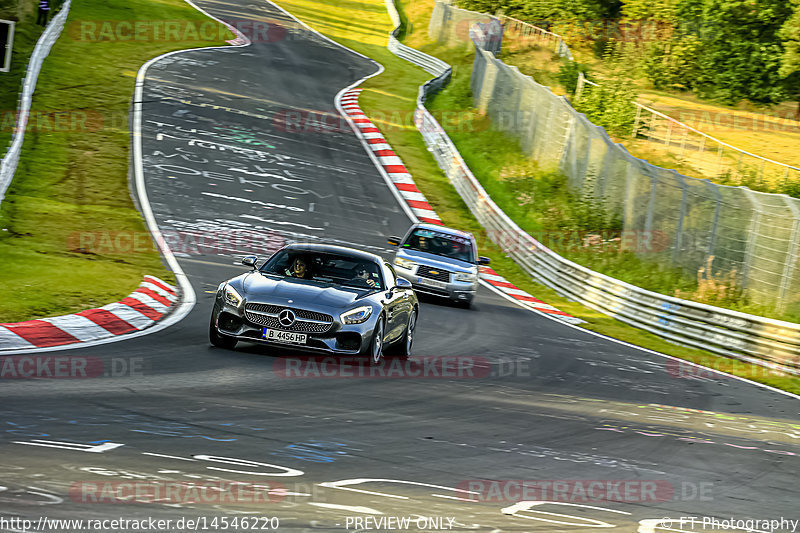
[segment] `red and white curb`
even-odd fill
[[[124,299],[97,309],[90,309],[73,314],[15,323],[0,323],[0,351],[56,347],[99,340],[128,334],[148,328],[160,320],[178,300],[177,289],[154,276],[145,276],[144,280],[136,290]]]
[[[422,222],[442,225],[441,220],[425,197],[416,186],[411,175],[378,129],[363,112],[358,104],[358,98],[362,89],[350,89],[342,94],[340,101],[341,107],[358,130],[359,135],[371,151],[374,158],[391,181],[399,194],[416,217]],[[585,323],[582,319],[570,315],[542,301],[517,287],[491,269],[484,267],[481,271],[481,279],[493,289],[508,298],[513,300],[527,308],[572,324]]]
[[[570,315],[520,289],[505,279],[492,269],[487,267],[481,267],[481,279],[486,283],[496,290],[518,302],[524,306],[571,324],[579,324],[586,322],[579,318]]]
[[[416,186],[411,175],[378,129],[361,110],[358,104],[358,97],[362,89],[353,89],[344,93],[340,100],[342,108],[357,127],[362,137],[366,142],[379,163],[391,180],[398,193],[421,222],[443,225],[441,221],[425,197]]]

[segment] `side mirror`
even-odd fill
[[[396,287],[402,289],[410,289],[413,287],[412,286],[411,282],[406,279],[402,277],[397,277]]]
[[[478,265],[489,265],[490,263],[490,258],[484,256],[480,256],[478,260]]]
[[[247,256],[242,259],[241,264],[247,266],[251,267],[254,269],[256,268],[256,264],[258,260],[258,256],[250,255],[252,256]]]
[[[400,245],[401,239],[402,238],[392,236],[387,239],[388,244],[395,247]]]

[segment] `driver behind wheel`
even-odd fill
[[[310,274],[307,262],[303,258],[299,256],[294,259],[289,270],[286,271],[286,275],[289,276],[302,279],[310,279]]]
[[[363,280],[369,287],[374,288],[379,288],[378,284],[371,276],[365,265],[359,264],[355,270],[355,280]]]

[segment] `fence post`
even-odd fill
[[[686,215],[688,190],[685,180],[682,176],[677,175],[681,185],[682,192],[681,201],[676,229],[672,260],[673,263],[677,263],[678,257],[680,253],[683,229],[683,223]]]
[[[681,145],[679,154],[678,158],[682,161],[684,160],[684,156],[686,143],[688,139],[689,131],[688,129],[685,129],[685,132],[681,142]]]
[[[741,177],[742,175],[742,166],[744,153],[740,151],[740,155],[737,166],[737,177]]]
[[[644,230],[646,235],[651,235],[652,229],[655,206],[657,202],[657,197],[658,175],[654,173],[650,176],[651,182],[651,187],[650,196],[648,204],[648,210],[645,221],[645,226]]]
[[[476,53],[481,54],[484,61],[485,67],[477,108],[480,113],[486,113],[490,102],[493,96],[498,70],[494,57],[491,53],[476,48]]]
[[[708,179],[704,179],[705,184],[710,188],[715,199],[715,210],[712,225],[710,232],[709,244],[707,252],[707,256],[714,256],[717,237],[717,234],[722,202],[721,194],[719,190],[719,187]]]
[[[574,96],[574,101],[577,105],[578,100],[579,101],[585,86],[585,77],[583,73],[579,71],[578,75],[578,79]]]
[[[636,113],[635,120],[632,133],[632,137],[633,139],[637,138],[641,115],[642,106],[635,102],[636,108]]]
[[[635,216],[634,212],[635,204],[636,180],[636,174],[639,169],[639,164],[637,159],[627,156],[626,160],[628,164],[625,179],[625,196],[622,208],[623,214],[623,231],[637,231],[642,228],[632,227]]]
[[[670,119],[670,121],[668,121],[668,128],[665,143],[665,147],[667,147],[668,149],[671,140],[671,136],[673,128],[673,123]]]
[[[781,312],[785,310],[787,304],[786,299],[790,293],[792,280],[794,276],[795,266],[798,260],[798,241],[800,241],[800,207],[798,207],[799,201],[783,194],[783,198],[792,213],[793,219],[791,236],[789,242],[789,247],[784,264],[784,270],[782,275],[777,303],[777,309]]]
[[[718,168],[719,166],[718,177],[723,175],[723,157],[724,149],[723,145],[720,144],[718,150]]]
[[[755,253],[755,243],[760,227],[760,221],[762,213],[759,200],[756,196],[755,192],[744,186],[738,188],[743,191],[752,204],[753,210],[753,217],[751,221],[750,228],[746,235],[747,241],[743,263],[742,281],[744,289],[750,287],[749,279],[752,263]]]

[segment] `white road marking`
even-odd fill
[[[308,502],[309,505],[330,509],[340,510],[347,511],[359,514],[363,514],[382,515],[383,513],[369,507],[359,506],[353,506],[336,504],[326,503],[312,502]]]

